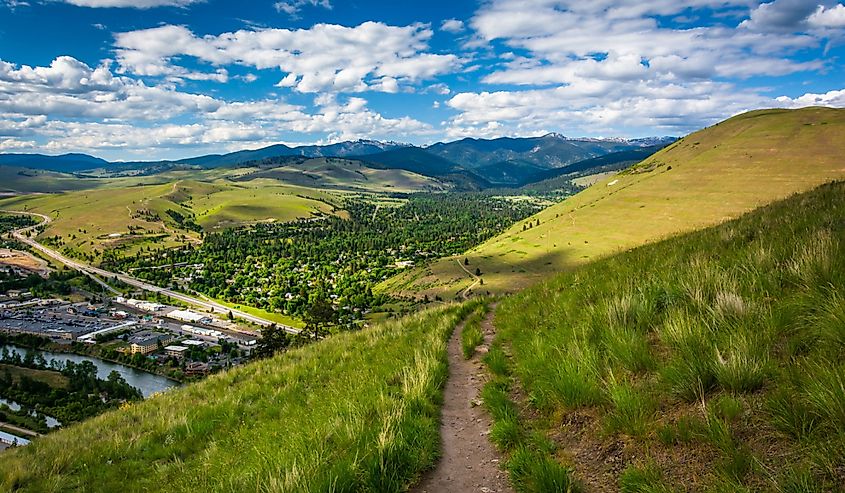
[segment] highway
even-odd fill
[[[1,212],[34,216],[39,218],[43,221],[37,225],[23,228],[13,231],[13,237],[49,257],[71,268],[90,276],[115,294],[120,294],[116,290],[99,279],[95,276],[105,279],[116,279],[126,284],[144,291],[161,294],[190,305],[215,313],[226,315],[231,312],[234,317],[263,326],[276,325],[291,334],[298,334],[301,330],[274,322],[221,304],[210,300],[204,300],[154,285],[122,273],[114,273],[73,260],[39,243],[29,236],[31,231],[52,221],[50,217],[39,213],[29,212],[0,210]]]

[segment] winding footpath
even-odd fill
[[[500,467],[502,458],[488,438],[492,422],[482,405],[480,395],[487,378],[487,371],[480,358],[491,345],[495,331],[493,323],[494,305],[482,323],[484,341],[470,360],[464,358],[461,345],[461,333],[463,325],[457,327],[448,343],[449,374],[444,391],[444,402],[441,417],[442,456],[435,469],[424,475],[419,484],[409,491],[416,493],[478,492],[485,493],[512,493],[506,474]]]
[[[465,300],[469,299],[469,295],[473,289],[481,282],[481,278],[470,271],[465,266],[458,258],[456,261],[462,270],[471,277],[474,281],[471,285],[461,291],[461,295]]]
[[[85,264],[71,259],[39,243],[29,236],[33,229],[49,224],[52,220],[49,216],[40,213],[5,210],[0,210],[4,213],[34,216],[39,218],[43,221],[36,225],[18,229],[13,232],[13,236],[19,241],[74,270],[84,273],[115,294],[121,294],[99,278],[116,279],[130,286],[149,292],[161,294],[193,306],[219,314],[226,315],[231,312],[233,316],[262,326],[276,325],[291,334],[299,334],[299,329],[271,321],[224,305],[213,301],[201,299],[154,285],[125,274],[112,272]]]

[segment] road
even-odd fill
[[[13,237],[49,257],[69,267],[92,277],[99,283],[116,294],[121,294],[95,276],[107,279],[116,279],[126,284],[144,291],[161,294],[193,306],[215,313],[226,315],[231,312],[234,317],[263,326],[276,325],[291,334],[299,334],[299,329],[281,324],[211,301],[203,300],[165,288],[160,287],[122,273],[112,272],[85,264],[71,259],[39,243],[29,236],[30,231],[53,221],[50,217],[39,213],[29,212],[0,210],[1,212],[34,216],[43,220],[37,225],[23,228],[13,231]]]

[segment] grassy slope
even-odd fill
[[[52,387],[65,388],[68,384],[68,379],[59,372],[47,370],[41,370],[14,366],[12,365],[0,364],[0,373],[8,372],[16,382],[22,377],[26,377],[39,382],[45,383]]]
[[[538,491],[562,470],[554,467],[533,468],[532,463],[559,463],[574,469],[574,477],[586,484],[585,490],[662,491],[842,491],[845,478],[845,184],[840,182],[776,203],[734,221],[601,260],[538,285],[502,302],[497,313],[497,326],[508,360],[499,348],[490,352],[491,368],[505,376],[509,366],[517,384],[510,387],[523,409],[522,418],[502,411],[491,436],[513,452],[512,473],[524,491]],[[491,409],[505,408],[500,390],[509,388],[505,378],[485,393]]]
[[[233,185],[221,180],[207,182],[182,180],[158,184],[127,186],[121,181],[105,188],[50,195],[31,195],[0,200],[0,209],[29,210],[50,215],[54,220],[41,236],[61,235],[67,243],[84,252],[126,244],[130,253],[148,245],[158,236],[163,238],[154,244],[161,246],[172,246],[179,243],[178,237],[194,238],[197,234],[179,228],[166,213],[169,208],[185,215],[195,213],[200,224],[209,229],[223,225],[240,224],[270,219],[282,221],[309,216],[316,211],[329,212],[333,208],[322,202],[327,194],[309,189],[271,184]],[[145,228],[146,232],[135,239],[127,236],[129,226]],[[137,214],[139,210],[148,210],[158,215],[159,220],[150,220]],[[114,233],[125,235],[117,239],[107,237]],[[67,237],[76,234],[76,241]]]
[[[764,110],[744,114],[690,135],[641,163],[636,170],[605,179],[587,190],[544,211],[463,255],[484,272],[485,285],[478,289],[496,292],[511,292],[534,283],[554,273],[618,251],[679,233],[719,223],[793,193],[807,190],[833,179],[845,177],[845,109],[807,108],[799,110]],[[443,259],[430,266],[406,272],[386,283],[384,289],[402,294],[452,295],[472,282],[452,259]],[[523,232],[523,224],[535,224]]]
[[[393,192],[438,191],[447,188],[444,184],[435,179],[408,171],[397,169],[377,169],[364,166],[358,161],[335,158],[315,158],[297,164],[269,169],[256,170],[240,179],[267,178],[278,180],[285,183],[318,188],[332,188],[350,190],[364,190],[374,192]]]
[[[400,321],[385,323],[363,331],[338,335],[320,343],[230,371],[104,415],[34,441],[31,446],[4,453],[0,462],[0,489],[33,492],[70,491],[399,491],[436,459],[439,441],[438,404],[447,372],[446,342],[454,327],[476,305],[470,304],[426,311]]]

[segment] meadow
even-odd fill
[[[458,323],[479,305],[475,302],[427,310],[401,320],[386,322],[362,331],[339,334],[320,342],[234,369],[105,414],[34,441],[30,446],[5,452],[0,463],[0,489],[24,492],[92,491],[249,491],[268,492],[367,491],[378,492],[403,491],[423,470],[431,466],[439,455],[439,406],[447,371],[446,341]]]
[[[513,226],[503,233],[457,257],[446,258],[394,277],[383,286],[386,291],[401,295],[451,298],[474,282],[456,263],[468,257],[472,266],[483,271],[484,284],[474,289],[476,293],[513,293],[555,274],[640,245],[724,222],[761,206],[836,179],[845,178],[845,109],[806,108],[798,110],[763,110],[743,114],[689,135],[628,170],[605,178],[589,188]]]
[[[67,253],[95,260],[106,250],[118,250],[127,255],[133,255],[145,248],[166,248],[199,242],[200,230],[242,225],[263,221],[285,221],[331,213],[335,210],[328,200],[340,201],[337,197],[321,191],[272,183],[253,183],[233,184],[225,180],[202,181],[186,180],[148,184],[141,182],[127,185],[120,180],[100,188],[56,194],[25,195],[0,200],[0,209],[37,212],[50,216],[53,220],[44,230],[38,238],[54,238],[53,246],[59,246]],[[176,219],[179,215],[198,225],[190,228],[190,223],[179,223]],[[169,210],[179,214],[175,218]]]
[[[625,252],[567,272],[504,300],[495,314],[499,338],[485,359],[496,378],[485,388],[484,399],[496,421],[490,436],[509,456],[507,466],[519,491],[608,491],[641,492],[704,491],[723,492],[762,491],[793,492],[841,491],[845,482],[845,236],[845,184],[838,182],[780,201],[725,224]]]

